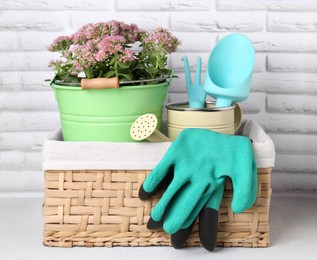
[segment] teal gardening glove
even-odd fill
[[[251,141],[247,137],[221,134],[210,130],[189,128],[182,131],[178,137],[171,145],[163,158],[146,179],[139,190],[139,198],[144,200],[149,198],[169,183],[165,192],[151,213],[151,217],[148,223],[148,228],[153,229],[163,227],[166,232],[172,235],[172,245],[177,248],[184,244],[191,231],[194,222],[199,213],[199,234],[201,242],[206,249],[212,251],[215,247],[218,218],[218,211],[221,203],[226,177],[230,177],[232,181],[234,192],[232,204],[232,209],[235,213],[239,213],[251,207],[256,200],[257,186],[257,171]]]

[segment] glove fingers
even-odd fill
[[[173,178],[173,172],[174,174],[173,168],[175,157],[175,152],[173,152],[173,143],[162,159],[158,164],[152,171],[145,180],[142,185],[142,189],[140,189],[139,194],[140,199],[144,200],[149,198],[152,195],[158,191],[169,181]]]
[[[239,162],[242,166],[237,169],[232,175],[232,181],[234,193],[233,194],[233,198],[231,206],[232,206],[232,210],[236,213],[240,213],[245,210],[251,207],[254,203],[256,199],[257,191],[257,172],[256,163],[253,154],[252,147],[250,147],[251,151],[249,151],[250,155],[245,158],[239,158]],[[246,159],[249,158],[249,160]]]
[[[164,218],[165,220],[166,214],[168,211],[170,205],[168,205],[163,215],[159,221],[155,221],[150,215],[150,217],[147,224],[147,228],[151,230],[156,230],[162,228],[163,228]]]
[[[195,220],[199,214],[202,209],[205,205],[210,197],[210,194],[212,194],[214,189],[212,186],[209,186],[205,191],[198,202],[197,203],[195,207],[186,220],[183,224],[182,229],[184,229],[191,225]]]
[[[167,212],[163,227],[166,232],[170,234],[174,234],[182,227],[184,223],[191,213],[199,201],[206,188],[206,186],[197,185],[193,185],[189,183],[183,187],[176,195],[173,199],[172,204]]]
[[[218,211],[220,207],[223,195],[225,184],[225,179],[223,179],[222,183],[218,186],[216,190],[213,191],[211,196],[210,196],[208,201],[207,202],[205,207],[214,209]]]
[[[148,199],[158,192],[163,189],[163,187],[170,184],[173,178],[174,172],[174,167],[170,167],[167,173],[161,180],[153,190],[154,191],[148,192],[144,189],[144,182],[140,187],[138,195],[141,200],[146,200]],[[147,190],[149,190],[148,188]]]
[[[167,212],[169,205],[170,202],[174,196],[184,185],[187,181],[186,179],[174,178],[162,196],[162,197],[152,211],[151,214],[152,219],[157,222],[161,220],[163,215]]]
[[[209,187],[206,191],[202,196],[200,200],[188,218],[185,222],[182,227],[183,229],[189,226],[196,218],[202,209],[203,207],[212,208],[218,211],[220,206],[223,194],[225,181],[221,185],[216,188],[216,191],[214,186]]]
[[[210,208],[203,208],[199,215],[199,234],[200,240],[204,248],[208,250],[209,251],[213,251],[215,247],[217,238],[218,218],[218,211],[214,209]]]
[[[186,228],[185,229],[181,229],[174,234],[171,235],[171,242],[172,246],[176,249],[179,249],[183,247],[191,233],[195,222],[194,220],[191,225],[190,225]]]
[[[160,221],[155,221],[151,218],[153,217],[150,217],[148,222],[147,224],[147,228],[151,230],[156,230],[162,228],[163,226],[164,217],[162,217]]]
[[[224,190],[225,180],[224,180],[211,195],[205,206],[201,211],[199,215],[199,234],[200,240],[204,248],[209,251],[213,251],[215,247],[217,238],[218,220],[218,214],[219,208],[221,203]]]

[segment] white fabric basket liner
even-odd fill
[[[152,170],[162,158],[170,146],[171,142],[150,143],[146,142],[142,143],[134,142],[69,142],[63,141],[62,133],[61,129],[57,129],[49,138],[44,141],[43,150],[43,160],[42,169],[45,170],[132,170]],[[263,168],[274,167],[275,153],[274,145],[271,139],[255,121],[250,120],[243,123],[242,134],[253,140],[253,148],[257,164],[257,168]]]

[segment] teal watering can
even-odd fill
[[[215,47],[210,55],[204,85],[204,91],[209,95],[217,99],[216,102],[216,107],[224,107],[231,106],[233,102],[240,102],[245,100],[249,95],[255,59],[255,52],[252,44],[246,36],[237,33],[235,34],[231,34],[223,38]]]
[[[215,47],[210,55],[207,67],[206,77],[204,84],[200,84],[201,63],[201,59],[199,56],[197,59],[196,80],[194,85],[191,81],[189,67],[187,57],[183,57],[187,90],[188,91],[189,105],[190,108],[204,108],[206,93],[216,99],[216,107],[227,107],[232,105],[232,102],[240,102],[244,100],[249,96],[251,81],[255,58],[255,52],[251,42],[247,37],[241,34],[235,33],[224,37]]]

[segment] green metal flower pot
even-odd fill
[[[161,126],[163,106],[167,96],[169,86],[171,79],[165,82],[151,85],[129,86],[113,89],[91,89],[83,90],[79,87],[63,86],[52,83],[51,85],[54,91],[60,112],[63,137],[65,141],[100,141],[123,142],[130,142],[134,141],[130,136],[130,128],[133,122],[141,115],[147,113],[152,113],[156,115],[158,119],[158,130]]]

